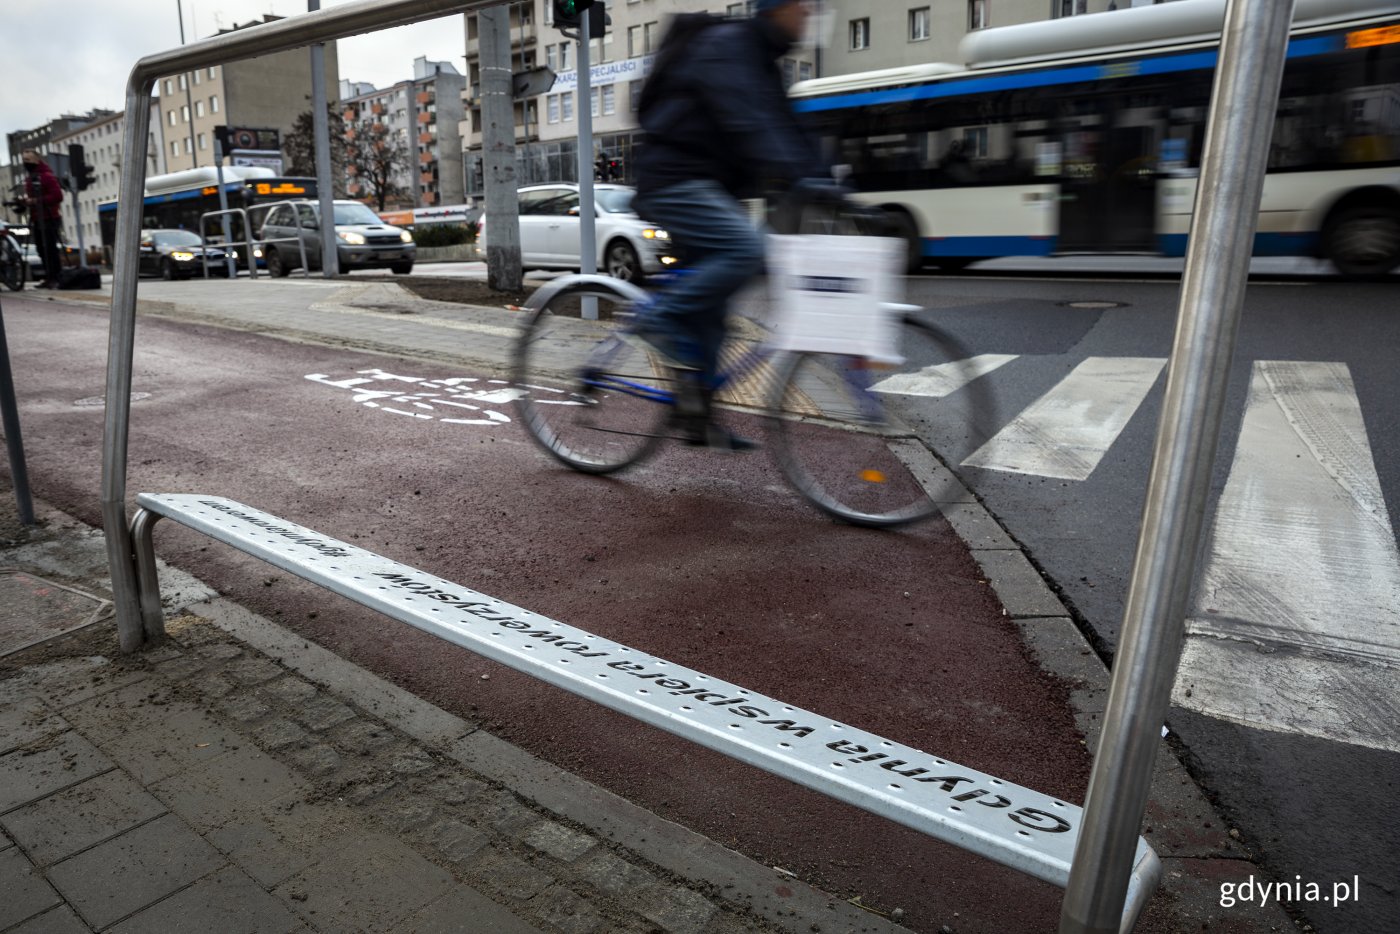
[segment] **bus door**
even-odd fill
[[[1062,144],[1063,155],[1058,252],[1155,252],[1156,175],[1155,168],[1155,126],[1130,121],[1130,111],[1104,113],[1098,125],[1077,124],[1065,128]]]

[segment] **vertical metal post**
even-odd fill
[[[335,234],[334,215],[334,193],[332,184],[326,85],[324,71],[324,44],[316,43],[311,46],[310,53],[313,129],[319,209],[321,221],[321,256],[323,277],[329,279],[338,275],[338,253]],[[320,10],[320,0],[308,0],[308,13]]]
[[[223,168],[224,155],[220,138],[215,133],[214,148],[218,194],[221,216],[221,226],[227,274],[231,282],[236,276],[236,263],[231,242],[230,218]],[[255,263],[255,259],[250,249],[247,255],[251,277]],[[209,278],[207,255],[203,262],[205,278]],[[246,229],[248,219],[244,214],[245,234],[250,234]],[[201,237],[203,237],[203,228],[201,223]]]
[[[195,112],[193,105],[192,92],[193,77],[191,73],[182,73],[180,77],[185,82],[189,128],[189,145],[192,164],[191,168],[198,168],[198,159],[196,147]],[[179,17],[181,47],[186,44],[181,0],[177,0],[177,13]]]
[[[593,155],[591,77],[591,17],[585,11],[579,29],[579,47],[577,73],[578,166],[580,204],[580,252],[581,272],[585,274],[597,273],[594,194],[593,185],[594,160]],[[589,295],[581,299],[581,315],[585,320],[598,320],[597,297]]]
[[[156,78],[133,76],[127,86],[125,126],[122,151],[128,154],[119,189],[113,264],[113,283],[106,386],[101,500],[120,650],[126,653],[137,651],[146,641],[139,606],[137,578],[125,507],[127,462],[140,230],[147,159],[137,156],[147,151],[150,122],[150,100]]]
[[[488,284],[495,290],[518,290],[522,282],[515,128],[509,21],[510,6],[499,5],[481,11],[478,16],[481,55],[480,68],[483,126],[483,177],[487,239]]]
[[[1182,651],[1185,611],[1196,563],[1224,405],[1226,384],[1238,329],[1293,10],[1293,0],[1228,0],[1179,306],[1179,314],[1143,519],[1104,722],[1061,914],[1060,934],[1117,934],[1163,721]]]
[[[3,319],[3,310],[0,308],[0,422],[4,429],[14,489],[20,520],[23,525],[30,526],[35,525],[35,519],[24,454],[14,386]]]

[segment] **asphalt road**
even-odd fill
[[[1248,290],[1207,513],[1211,545],[1203,556],[1192,613],[1207,635],[1188,641],[1187,664],[1204,664],[1219,681],[1209,703],[1190,695],[1191,673],[1184,668],[1168,720],[1198,778],[1279,878],[1323,885],[1360,876],[1361,898],[1347,907],[1302,906],[1319,931],[1385,933],[1400,929],[1400,827],[1376,816],[1400,793],[1399,597],[1393,518],[1400,514],[1400,378],[1393,351],[1400,343],[1400,296],[1394,282],[1367,284],[1282,279],[1256,283]],[[913,279],[910,298],[933,309],[928,316],[961,336],[977,354],[1004,354],[1011,360],[989,374],[997,409],[967,441],[954,429],[929,439],[1027,549],[1108,654],[1117,643],[1141,516],[1165,377],[1157,370],[1169,352],[1177,308],[1177,284],[1123,279],[1009,279],[978,276]],[[1099,439],[1074,434],[1085,421],[1112,422],[1105,399],[1141,394],[1140,405],[1127,405],[1086,474],[1083,453]],[[1335,378],[1325,390],[1290,382],[1289,375],[1322,371]],[[1224,665],[1198,658],[1224,644],[1238,648]],[[1209,626],[1219,603],[1222,624],[1238,627],[1224,638]],[[1224,719],[1221,710],[1252,706],[1249,718]],[[1094,380],[1093,361],[1110,361],[1115,369]],[[1326,411],[1327,438],[1312,432],[1319,411]],[[1019,418],[1024,422],[1009,438],[1002,430]]]
[[[616,481],[584,477],[552,466],[514,426],[483,417],[468,425],[396,412],[384,396],[356,398],[359,387],[334,386],[372,367],[396,376],[473,379],[485,374],[282,341],[248,333],[142,318],[135,364],[130,490],[212,492],[242,501],[532,610],[1050,794],[1079,801],[1090,764],[1067,707],[1067,687],[1042,676],[960,541],[940,519],[896,535],[833,525],[788,490],[768,458],[673,449]],[[157,552],[219,592],[575,773],[737,849],[885,913],[901,908],[903,923],[917,931],[999,932],[1051,930],[1058,915],[1059,891],[613,714],[324,593],[171,524],[157,531]],[[102,407],[107,319],[102,311],[4,297],[34,493],[96,525]]]

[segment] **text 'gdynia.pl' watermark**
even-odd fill
[[[1359,900],[1359,876],[1354,876],[1352,880],[1332,882],[1329,886],[1313,882],[1304,882],[1301,876],[1295,876],[1295,881],[1289,882],[1258,881],[1251,875],[1241,883],[1221,883],[1220,904],[1221,908],[1232,908],[1238,903],[1264,906],[1275,902],[1309,903],[1336,906]]]

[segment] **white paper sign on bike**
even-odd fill
[[[889,363],[902,362],[898,344],[898,311],[891,306],[900,300],[900,268],[906,247],[895,238],[831,235],[777,235],[769,238],[768,266],[775,299],[774,344],[781,349],[858,355]]]

